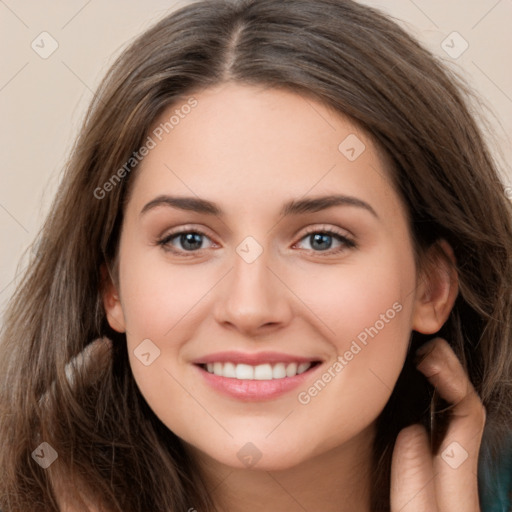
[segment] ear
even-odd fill
[[[415,296],[415,300],[412,329],[424,334],[434,334],[441,328],[448,318],[456,299],[458,292],[458,277],[456,267],[456,260],[452,247],[442,238],[428,249],[425,266],[422,270]]]
[[[108,322],[111,328],[118,332],[126,332],[124,315],[119,297],[119,294],[108,271],[105,263],[103,263],[100,268],[102,283],[102,294],[103,304],[105,309]]]

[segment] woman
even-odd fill
[[[476,486],[480,449],[490,472],[510,432],[512,215],[494,164],[461,94],[467,89],[397,25],[378,12],[348,0],[196,2],[169,15],[136,40],[114,64],[95,96],[49,217],[43,227],[35,257],[7,312],[2,340],[1,459],[5,475],[0,487],[2,510],[13,510],[365,510],[476,510],[487,489]]]

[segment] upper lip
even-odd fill
[[[203,364],[219,362],[230,362],[236,364],[246,364],[254,366],[262,364],[287,363],[304,363],[317,362],[322,361],[317,357],[305,357],[282,353],[273,352],[246,353],[235,351],[225,351],[211,354],[198,358],[192,362],[195,364]]]

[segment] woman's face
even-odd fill
[[[202,91],[168,109],[153,126],[125,213],[120,242],[119,277],[119,301],[106,306],[111,326],[126,333],[131,367],[140,391],[161,421],[198,453],[234,467],[257,465],[263,469],[284,469],[351,442],[368,432],[387,402],[405,360],[411,329],[415,328],[416,271],[406,211],[390,182],[384,160],[367,135],[344,117],[314,100],[280,90],[229,83]]]

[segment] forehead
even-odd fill
[[[158,194],[168,193],[217,198],[221,202],[226,201],[239,208],[256,208],[265,203],[268,207],[273,199],[295,198],[303,196],[339,193],[362,196],[368,201],[383,203],[399,201],[391,183],[388,160],[363,129],[347,117],[322,103],[309,97],[285,90],[259,86],[227,83],[216,87],[197,91],[181,98],[165,110],[153,124],[149,132],[152,147],[142,161],[136,173],[133,194],[136,202],[148,201]]]

